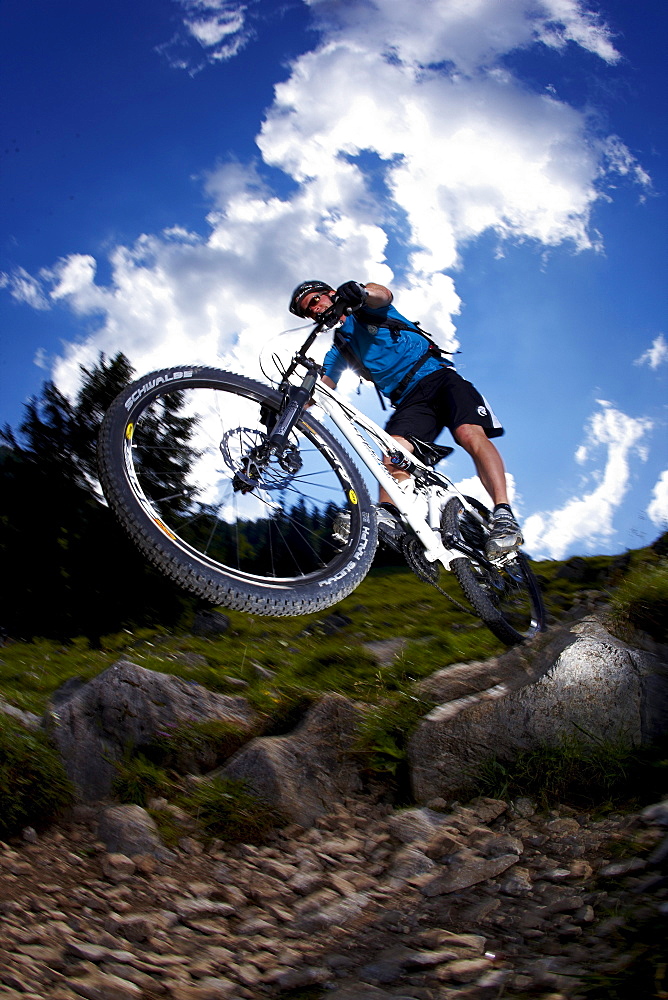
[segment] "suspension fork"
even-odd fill
[[[317,380],[318,367],[314,365],[307,373],[298,387],[290,385],[285,395],[286,403],[263,445],[250,454],[244,468],[238,470],[233,479],[234,492],[250,493],[258,484],[262,468],[273,456],[280,458],[285,451],[291,432],[303,413],[305,406],[311,397]]]
[[[290,386],[287,395],[287,403],[267,439],[268,455],[280,455],[286,447],[290,434],[303,413],[304,407],[311,397],[317,380],[317,372],[313,370],[307,373],[300,386]]]

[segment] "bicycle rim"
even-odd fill
[[[375,531],[370,526],[370,502],[361,477],[340,445],[315,419],[306,414],[292,435],[285,454],[264,464],[252,490],[235,489],[235,477],[249,466],[249,457],[258,453],[267,435],[266,417],[276,410],[281,396],[259,383],[210,369],[187,383],[152,385],[159,380],[148,376],[122,394],[101,435],[101,478],[108,499],[136,541],[164,571],[195,592],[221,601],[232,593],[227,605],[249,610],[248,594],[260,595],[264,613],[292,614],[330,604],[355,587],[368,569],[375,546]],[[169,408],[183,413],[192,423],[189,443],[197,455],[185,475],[175,477],[173,470],[184,463],[182,445],[155,434]],[[271,607],[272,594],[295,591],[306,592],[306,607],[300,609],[290,597]],[[348,539],[334,538],[334,520],[343,510],[351,519]],[[180,570],[185,564],[192,569],[187,580]]]

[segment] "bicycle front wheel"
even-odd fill
[[[519,550],[515,556],[501,567],[492,567],[471,557],[454,558],[450,567],[472,607],[492,633],[508,645],[513,645],[535,636],[545,628],[545,613],[539,586],[523,553]],[[472,548],[483,552],[487,532],[477,519],[472,516],[461,501],[456,497],[447,502],[443,512],[442,526],[446,547],[449,537],[460,541]],[[471,504],[487,519],[491,513],[472,499]]]
[[[307,410],[298,423],[283,454],[267,460],[262,448],[283,396],[259,382],[212,368],[188,367],[153,372],[126,388],[116,399],[103,420],[98,443],[99,478],[107,501],[137,546],[155,566],[184,588],[214,604],[265,615],[297,615],[326,608],[354,590],[369,570],[378,541],[370,497],[358,469],[336,439]],[[334,537],[334,521],[343,513],[351,524],[347,538]],[[242,475],[252,464],[254,483],[250,488]]]

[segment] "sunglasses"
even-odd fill
[[[309,302],[307,306],[300,305],[303,311],[307,312],[311,312],[313,308],[319,303],[321,299],[325,293],[323,295],[319,294],[313,295]]]

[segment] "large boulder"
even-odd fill
[[[63,758],[66,770],[83,801],[94,801],[109,796],[116,772],[114,766],[127,750],[147,743],[160,731],[196,721],[211,720],[225,721],[248,732],[249,739],[257,728],[257,717],[244,698],[211,692],[195,682],[143,668],[126,660],[121,660],[87,683],[78,686],[68,685],[67,690],[55,695],[43,720]]]
[[[432,697],[441,694],[441,703],[424,718],[409,743],[412,788],[417,802],[458,794],[474,784],[478,766],[491,756],[510,762],[522,751],[545,745],[559,745],[567,737],[639,744],[651,741],[668,729],[668,666],[656,655],[630,646],[609,634],[599,620],[592,616],[547,639],[533,655],[533,670],[522,668],[532,661],[531,650],[513,650],[498,659],[492,669],[478,664],[467,679],[464,669],[449,680],[445,669],[423,685]],[[483,688],[484,676],[493,678],[493,685]]]
[[[341,695],[327,694],[308,711],[302,723],[291,734],[271,737],[258,737],[242,748],[220,771],[223,776],[238,780],[244,780],[252,791],[273,807],[284,817],[305,827],[311,826],[316,818],[332,811],[334,804],[362,787],[359,768],[350,753],[361,716],[361,707]]]

